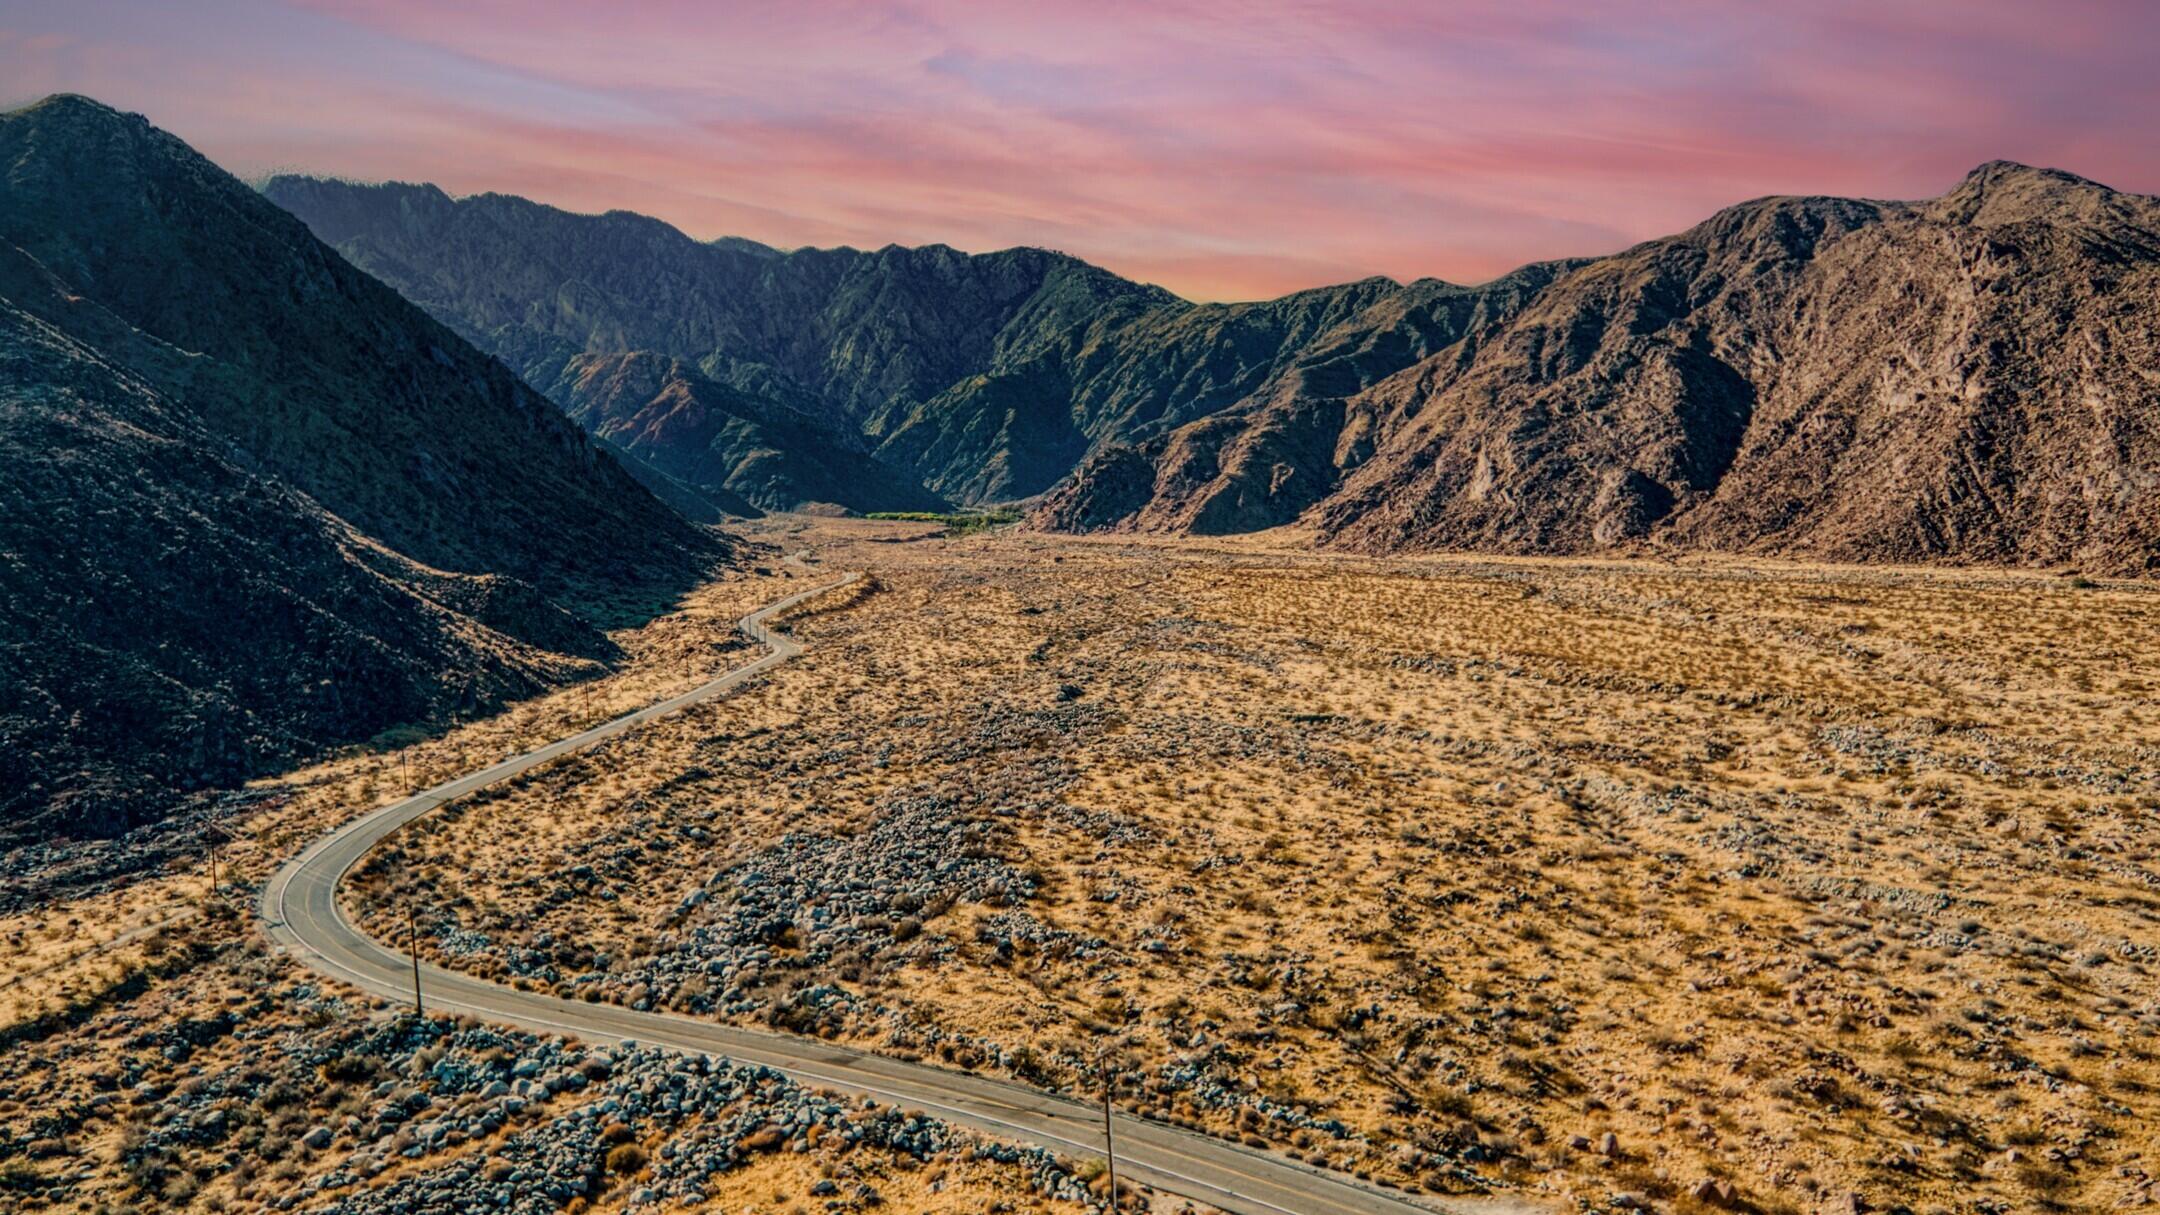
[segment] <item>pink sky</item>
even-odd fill
[[[1374,274],[1479,281],[1531,259],[1606,252],[1692,224],[1724,204],[1772,192],[1914,197],[1941,193],[1978,162],[1999,157],[2066,168],[2126,189],[2160,193],[2160,1],[1869,0],[1860,3],[1750,0],[1549,0],[1006,4],[965,1],[888,4],[386,0],[0,0],[0,78],[10,104],[69,89],[144,113],[243,176],[278,169],[434,182],[453,192],[508,191],[577,210],[625,208],[662,217],[698,237],[738,234],[780,245],[944,242],[970,250],[1049,245],[1199,299],[1252,298]]]

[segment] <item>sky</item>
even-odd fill
[[[2160,0],[1340,0],[1336,3],[907,0],[889,4],[698,0],[0,0],[0,105],[72,90],[142,113],[243,177],[279,170],[436,183],[455,195],[500,190],[583,212],[622,208],[657,216],[700,238],[738,234],[781,246],[945,243],[974,252],[1024,244],[1057,248],[1196,299],[1254,299],[1375,274],[1479,282],[1530,260],[1608,252],[1689,226],[1729,203],[1778,192],[1913,198],[1943,193],[1978,163],[1999,158],[2064,168],[2121,188],[2160,194]]]

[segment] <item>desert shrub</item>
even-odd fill
[[[608,1171],[618,1176],[631,1176],[645,1168],[650,1158],[644,1148],[634,1143],[623,1143],[611,1149],[605,1159]]]

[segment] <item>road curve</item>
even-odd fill
[[[1100,1107],[999,1080],[849,1049],[811,1038],[737,1028],[670,1014],[573,1001],[497,985],[464,973],[422,966],[426,1008],[599,1042],[630,1041],[768,1066],[810,1085],[876,1098],[1015,1140],[1084,1156],[1102,1151]],[[696,703],[719,696],[802,652],[799,643],[766,627],[765,620],[817,594],[850,584],[861,575],[851,574],[775,601],[740,620],[742,631],[768,648],[766,655],[687,692],[363,815],[321,838],[280,869],[265,886],[260,908],[273,941],[321,973],[390,999],[410,998],[411,959],[368,938],[348,921],[336,895],[339,882],[372,848],[407,824],[447,802]],[[1243,1215],[1429,1215],[1433,1210],[1469,1212],[1471,1205],[1422,1203],[1233,1143],[1122,1114],[1115,1119],[1120,1177]]]

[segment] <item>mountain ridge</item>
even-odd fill
[[[1195,304],[1051,251],[1026,246],[969,256],[943,245],[744,252],[714,249],[657,220],[619,212],[576,214],[500,193],[452,198],[436,187],[403,183],[373,185],[288,176],[265,182],[265,193],[355,260],[541,385],[555,384],[573,354],[654,353],[681,360],[716,382],[816,417],[939,495],[968,503],[1032,496],[1058,482],[1090,450],[1150,427],[1222,408],[1250,392],[1318,330],[1330,306],[1446,285],[1373,278],[1250,303]],[[1150,343],[1176,347],[1169,371],[1157,376]],[[785,319],[768,333],[743,317],[751,314]],[[640,312],[629,285],[662,302]],[[1002,295],[981,285],[1007,279]]]

